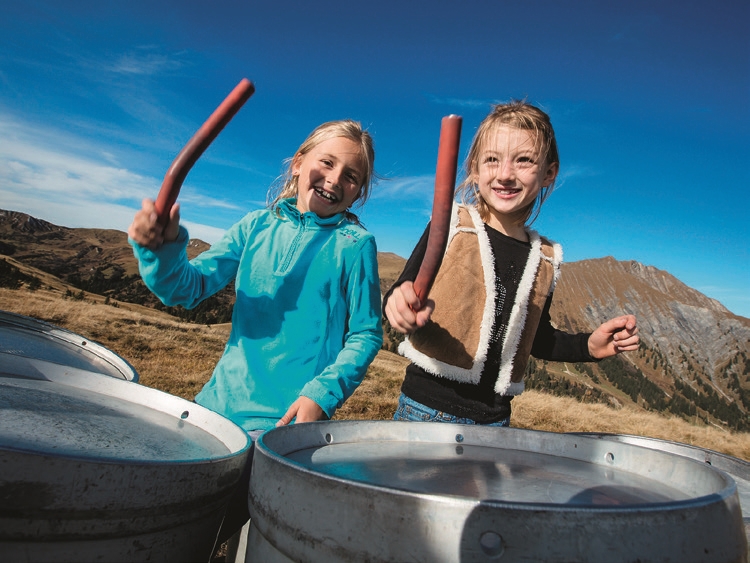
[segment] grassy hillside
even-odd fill
[[[129,361],[139,373],[142,384],[191,400],[208,379],[229,335],[229,325],[200,325],[180,322],[167,314],[130,304],[107,305],[101,297],[87,295],[82,299],[63,296],[59,291],[0,288],[0,309],[40,319],[55,324],[98,342]],[[557,397],[538,390],[526,392],[515,399],[512,423],[515,427],[555,432],[601,432],[638,435],[690,444],[750,460],[750,433],[738,433],[703,424],[691,424],[676,417],[668,417],[625,406],[618,408],[601,404],[586,404],[570,398]],[[395,407],[406,362],[403,358],[382,350],[369,369],[365,380],[353,396],[336,415],[335,419],[389,419]]]

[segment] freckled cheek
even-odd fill
[[[477,179],[478,184],[486,184],[490,183],[494,179],[495,175],[488,170],[484,169],[479,172]]]

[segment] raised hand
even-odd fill
[[[589,337],[588,346],[590,355],[597,359],[601,359],[612,356],[622,352],[635,350],[638,348],[640,339],[638,335],[638,329],[635,315],[624,315],[607,321],[598,327]]]

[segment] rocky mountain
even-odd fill
[[[608,257],[604,258],[564,264],[552,311],[553,317],[561,328],[589,330],[603,320],[624,313],[634,313],[638,319],[640,334],[647,347],[663,357],[662,363],[681,376],[698,371],[706,374],[718,390],[726,391],[722,380],[726,371],[737,372],[731,366],[740,366],[740,371],[746,371],[748,363],[747,353],[750,342],[750,319],[734,315],[718,302],[687,286],[667,272],[632,261],[621,262]]]
[[[687,286],[667,272],[632,261],[623,262],[607,257],[564,264],[551,311],[553,319],[560,328],[571,331],[589,331],[604,320],[625,313],[631,313],[637,316],[642,344],[638,352],[619,356],[655,386],[652,400],[645,399],[645,392],[634,401],[652,407],[659,405],[677,414],[698,417],[710,422],[712,416],[733,427],[748,429],[750,406],[750,319],[734,315],[718,302]]]
[[[177,307],[165,307],[153,296],[140,279],[136,262],[125,232],[105,229],[73,229],[55,225],[19,212],[0,210],[0,260],[3,255],[17,262],[55,276],[68,285],[67,293],[89,292],[103,295],[112,300],[129,302],[160,309],[188,321],[212,324],[229,321],[234,298],[231,288],[227,288],[190,311]],[[188,256],[192,258],[207,249],[210,245],[194,238],[188,244]],[[2,263],[0,263],[0,277],[2,277]]]
[[[132,250],[127,242],[127,234],[123,231],[104,229],[74,229],[58,226],[23,213],[0,210],[0,255],[6,255],[62,278],[75,273],[83,276],[85,271],[92,272],[106,264],[110,278],[117,271],[122,275],[129,275],[137,273],[137,264],[133,257]],[[189,242],[188,254],[192,257],[207,249],[209,245],[202,241],[194,239]]]
[[[532,362],[527,385],[589,401],[669,412],[685,418],[739,430],[750,430],[750,319],[734,315],[716,301],[683,284],[667,272],[632,261],[620,261],[608,257],[564,264],[551,311],[553,321],[559,328],[572,332],[588,332],[609,318],[630,312],[637,316],[643,344],[638,351],[594,364],[558,364],[539,361]],[[59,283],[42,282],[48,287],[66,287],[67,295],[96,293],[111,299],[160,308],[189,321],[205,323],[227,322],[234,299],[230,288],[190,312],[180,308],[164,308],[143,286],[125,233],[113,230],[64,228],[14,211],[0,211],[0,284],[33,287],[43,284],[32,268],[53,276]],[[398,276],[406,260],[391,253],[379,253],[381,288],[385,291]],[[208,248],[206,242],[191,240],[188,253],[191,257]],[[398,335],[387,331],[386,346],[394,348]]]

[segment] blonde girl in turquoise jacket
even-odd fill
[[[295,421],[299,423],[330,418],[361,382],[382,343],[379,282],[376,243],[350,210],[353,204],[363,204],[369,196],[374,164],[374,151],[371,136],[352,120],[328,122],[315,129],[292,157],[279,189],[269,192],[269,208],[249,213],[206,252],[188,262],[186,251],[189,233],[179,223],[179,205],[174,205],[165,229],[158,226],[153,202],[145,199],[128,232],[144,282],[165,305],[191,308],[234,281],[236,296],[230,338],[210,380],[195,398],[196,402],[229,418],[252,433]]]

